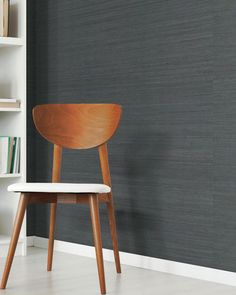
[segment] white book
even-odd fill
[[[15,158],[14,160],[13,173],[19,173],[20,161],[20,138],[17,138],[16,143]]]
[[[0,102],[7,103],[16,103],[17,101],[17,99],[9,98],[1,98],[0,96]]]

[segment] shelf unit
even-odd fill
[[[1,108],[0,106],[0,112],[19,112],[22,110],[19,108]]]
[[[24,46],[24,39],[20,38],[12,37],[0,37],[0,47],[7,47],[20,46]]]
[[[0,178],[14,178],[21,177],[21,174],[19,173],[12,173],[10,174],[0,174]]]
[[[0,174],[0,256],[6,256],[10,240],[11,233],[17,208],[19,198],[19,194],[12,193],[7,191],[8,185],[17,182],[26,182],[26,0],[10,0],[10,12],[9,37],[0,37],[0,97],[9,98],[15,98],[21,101],[21,108],[0,108],[0,135],[7,136],[16,136],[21,138],[20,172],[16,174]],[[23,224],[18,245],[16,251],[16,255],[26,255],[26,219]]]

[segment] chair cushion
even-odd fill
[[[111,189],[110,187],[104,184],[92,184],[88,183],[88,184],[83,183],[79,184],[73,183],[16,183],[9,186],[8,187],[8,191],[19,192],[38,192],[59,193],[108,193],[112,190]]]

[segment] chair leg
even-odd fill
[[[50,205],[50,224],[49,233],[48,250],[47,268],[47,271],[51,271],[52,269],[53,254],[54,242],[55,227],[56,219],[56,213],[57,205],[58,204],[54,203]]]
[[[8,254],[5,265],[3,276],[1,282],[0,289],[5,289],[9,275],[14,256],[19,236],[26,209],[28,202],[28,197],[24,196],[24,194],[21,194],[21,195],[18,206],[17,213],[15,219],[12,235],[9,247]]]
[[[104,271],[103,255],[102,250],[101,228],[100,226],[99,205],[98,196],[96,195],[91,195],[89,198],[89,202],[91,214],[92,225],[93,229],[93,233],[95,246],[97,263],[99,279],[100,283],[101,294],[106,294],[105,276]]]
[[[114,206],[112,196],[109,202],[107,204],[108,213],[109,217],[110,230],[111,234],[113,247],[115,261],[117,274],[118,273],[121,273],[121,269],[119,253],[117,236],[116,223],[114,208]]]

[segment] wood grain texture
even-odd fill
[[[117,103],[123,106],[123,117],[118,134],[109,145],[113,190],[115,197],[120,249],[123,251],[227,270],[236,272],[236,237],[235,233],[236,217],[235,181],[236,169],[235,145],[236,109],[235,97],[236,93],[235,73],[236,55],[235,33],[236,21],[235,15],[236,7],[235,1],[177,0],[164,1],[160,0],[102,1],[28,1],[29,8],[28,100],[31,105],[50,103]],[[92,245],[90,225],[78,220],[89,218],[89,210],[80,207],[66,208],[58,205],[58,239]],[[100,182],[99,171],[94,168],[94,163],[99,161],[96,151],[81,152],[64,150],[62,181]],[[50,181],[50,149],[39,136],[35,136],[31,123],[29,123],[28,176],[35,181]],[[29,229],[29,234],[36,234],[43,237],[47,236],[48,207],[39,206],[34,214],[30,214],[29,226],[36,224]],[[112,249],[107,218],[103,217],[101,221],[104,233],[103,240],[104,247]],[[31,108],[29,107],[28,123],[31,122]],[[101,216],[106,215],[101,204]]]
[[[49,232],[48,249],[47,270],[47,271],[51,271],[52,269],[53,253],[54,245],[55,229],[56,223],[56,219],[57,203],[51,203],[50,206],[50,217]],[[53,156],[52,177],[52,182],[60,182],[61,180],[61,171],[62,151],[62,147],[58,145],[55,143],[53,147]]]
[[[105,279],[104,266],[103,257],[102,246],[101,229],[100,222],[99,205],[98,196],[92,194],[89,198],[89,203],[90,207],[91,217],[93,232],[96,255],[96,256],[100,286],[101,294],[106,294],[106,288]]]
[[[121,106],[114,104],[50,104],[48,105],[38,105],[33,110],[33,117],[35,125],[40,134],[49,141],[62,147],[74,149],[87,149],[101,145],[109,140],[115,132],[119,124],[121,113]]]
[[[4,270],[1,281],[0,288],[1,289],[5,289],[8,279],[12,264],[13,261],[16,248],[20,233],[22,224],[26,210],[28,202],[28,198],[23,194],[21,194],[18,205],[17,213],[15,219],[10,243],[7,258],[5,264]]]
[[[111,191],[108,195],[107,209],[108,209],[109,222],[111,235],[115,261],[117,273],[121,273],[121,269],[119,253],[117,235],[116,222],[114,205],[112,192]],[[109,185],[111,188],[111,179],[110,172],[108,155],[107,144],[102,144],[104,145],[99,146],[99,154],[101,170],[102,171],[103,183]]]

